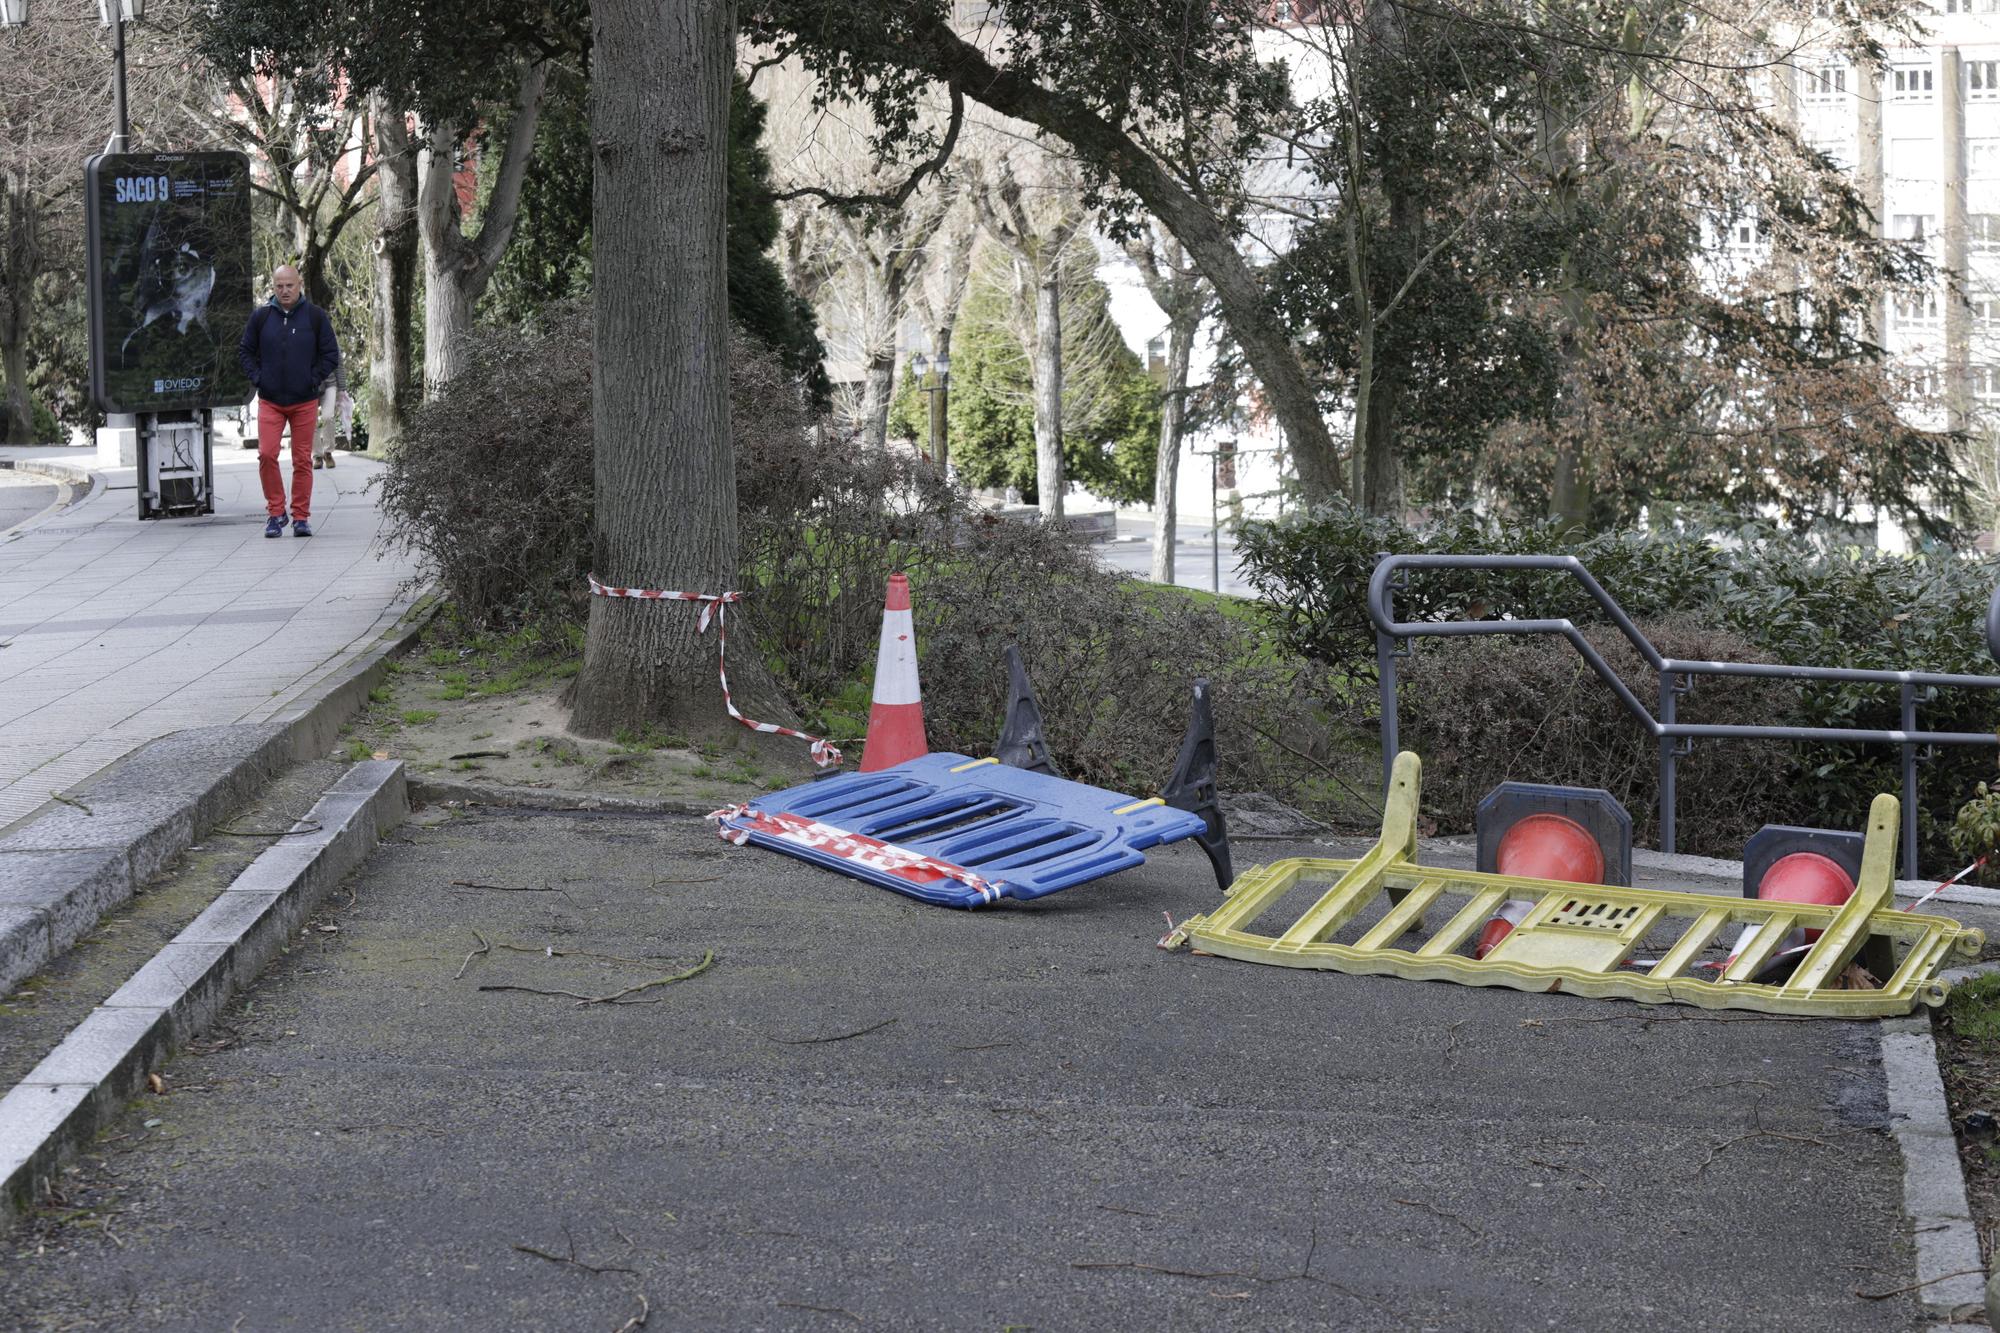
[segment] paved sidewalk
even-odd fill
[[[151,739],[187,728],[270,720],[368,647],[407,610],[408,561],[385,552],[374,496],[364,488],[381,465],[344,455],[335,471],[315,474],[313,539],[267,540],[254,456],[232,449],[216,453],[217,513],[203,519],[137,520],[132,469],[101,472],[101,485],[75,504],[28,521],[0,538],[0,789],[0,831]],[[81,449],[0,449],[0,458],[92,465],[93,455]]]

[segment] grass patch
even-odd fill
[[[361,762],[369,760],[374,756],[369,744],[357,736],[349,741],[342,752],[342,757],[348,762]]]
[[[1988,1044],[2000,1042],[2000,972],[1980,976],[1953,987],[1946,1001],[1945,1011],[1954,1034],[1963,1040]]]
[[[403,723],[410,725],[421,725],[435,720],[439,715],[435,710],[411,709],[402,712],[400,716]]]

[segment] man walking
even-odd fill
[[[286,492],[278,456],[280,437],[290,428],[292,476],[290,517],[296,537],[309,537],[313,463],[313,442],[322,386],[332,377],[341,357],[329,316],[304,298],[300,276],[294,267],[285,264],[273,272],[273,301],[253,312],[239,345],[239,359],[259,398],[258,421],[259,472],[268,512],[265,537],[280,537],[286,525]]]

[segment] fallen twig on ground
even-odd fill
[[[667,959],[663,957],[637,958],[605,954],[588,951],[559,949],[552,945],[536,946],[524,946],[502,941],[497,943],[496,947],[509,951],[549,957],[566,957],[587,958],[635,966],[653,966]]]
[[[843,1041],[869,1034],[893,1024],[898,1021],[898,1017],[889,1017],[868,1027],[854,1031],[830,1036],[795,1039],[789,1039],[766,1034],[766,1039],[779,1044],[797,1045],[810,1044],[823,1044]]]
[[[973,1052],[1010,1047],[1018,1044],[1011,1041],[996,1042],[974,1045],[955,1045],[950,1048],[957,1052]]]
[[[77,799],[56,791],[49,792],[51,798],[61,803],[80,809],[86,816],[94,816],[94,812],[88,805]]]
[[[607,1273],[619,1273],[637,1276],[637,1270],[616,1266],[597,1266],[577,1259],[573,1236],[566,1224],[563,1229],[568,1246],[568,1255],[559,1255],[534,1246],[517,1243],[511,1246],[514,1250],[558,1264],[573,1266],[596,1275]]]
[[[477,930],[471,930],[478,942],[480,947],[468,953],[462,963],[460,968],[453,978],[454,981],[461,979],[474,958],[491,952],[491,946]]]
[[[686,971],[640,983],[608,995],[590,996],[568,990],[543,988],[514,984],[496,983],[482,984],[477,988],[481,991],[513,991],[570,998],[578,1002],[578,1007],[599,1004],[649,1003],[653,1001],[628,1001],[624,997],[658,987],[689,979],[706,971],[712,966],[715,957],[712,950],[706,953],[702,961]]]
[[[614,1333],[633,1333],[637,1330],[646,1326],[650,1315],[650,1304],[646,1295],[642,1292],[637,1294],[640,1308],[637,1313],[618,1328]]]
[[[1070,1268],[1080,1270],[1124,1270],[1148,1272],[1161,1275],[1208,1280],[1228,1276],[1255,1278],[1256,1273],[1240,1270],[1188,1270],[1131,1261],[1071,1261]]]
[[[1918,1290],[1924,1287],[1953,1278],[1977,1274],[1984,1276],[1985,1269],[1976,1268],[1947,1274],[1891,1290],[1880,1292],[1866,1292],[1856,1289],[1853,1294],[1858,1297],[1868,1300],[1883,1300]]]
[[[1462,1217],[1424,1201],[1410,1199],[1396,1198],[1393,1202],[1427,1211],[1443,1219],[1456,1223],[1476,1237],[1483,1233]]]
[[[563,892],[557,886],[546,884],[540,887],[530,886],[516,886],[495,884],[473,881],[455,880],[450,882],[452,887],[497,891],[534,893]]]
[[[1580,1167],[1529,1157],[1527,1161],[1534,1165],[1557,1171],[1570,1171],[1580,1175],[1589,1180],[1600,1189],[1607,1189],[1603,1181],[1590,1172]]]
[[[1759,1138],[1770,1138],[1828,1148],[1835,1146],[1824,1139],[1809,1135],[1793,1134],[1769,1130],[1761,1126],[1761,1109],[1753,1106],[1752,1111],[1753,1131],[1711,1145],[1708,1154],[1696,1169],[1695,1176],[1700,1177],[1720,1154],[1736,1144]]]
[[[491,750],[476,750],[448,755],[447,760],[466,760],[478,758],[503,758],[508,757],[507,752]]]
[[[649,887],[664,884],[692,884],[716,882],[720,880],[720,875],[710,877],[657,877],[651,881]]]
[[[1163,1214],[1130,1209],[1114,1205],[1104,1204],[1098,1204],[1099,1209],[1120,1214],[1148,1218],[1161,1218]]]

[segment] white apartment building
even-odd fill
[[[1781,77],[1779,97],[1793,109],[1801,136],[1848,169],[1886,236],[1918,243],[1949,274],[1963,277],[1962,294],[1944,280],[1925,293],[1887,302],[1876,326],[1896,362],[1908,369],[1910,422],[1934,428],[1972,428],[2000,403],[2000,0],[1935,0],[1922,45],[1891,48],[1880,66],[1859,65],[1830,52],[1806,50]]]

